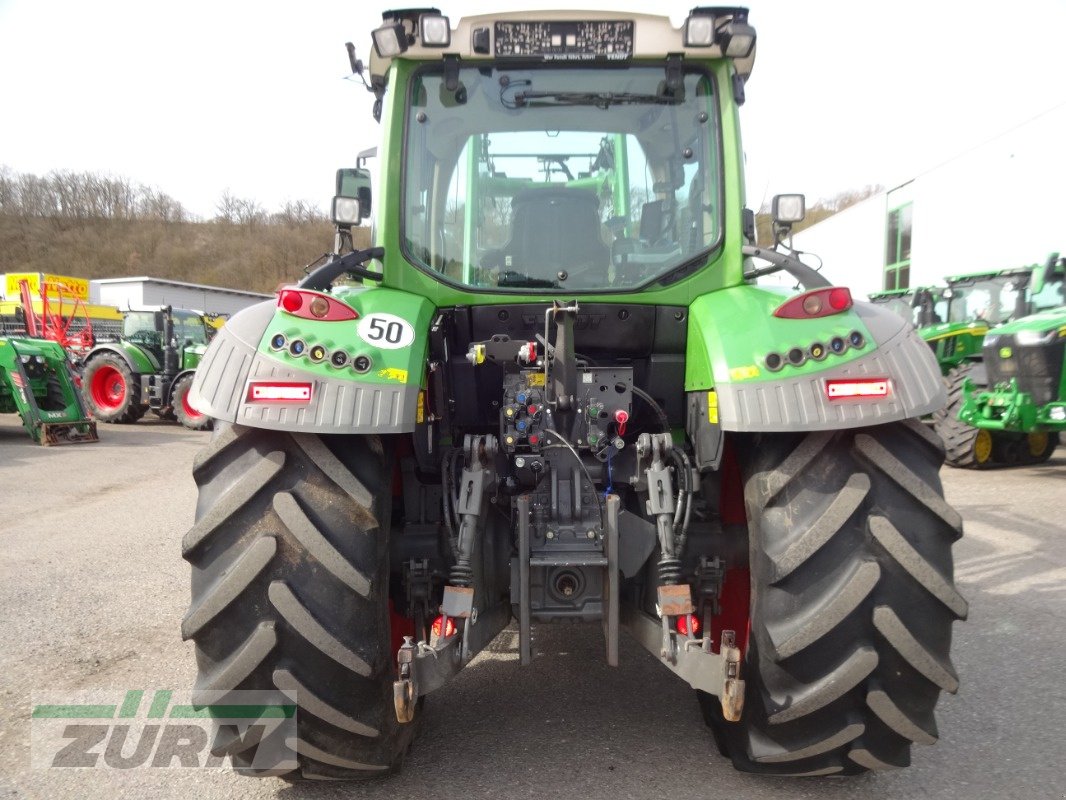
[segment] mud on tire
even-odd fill
[[[396,770],[413,734],[413,726],[396,722],[392,696],[394,664],[389,640],[387,537],[391,508],[391,457],[377,436],[318,436],[266,431],[222,424],[196,460],[193,473],[200,490],[195,523],[183,540],[183,555],[192,565],[192,604],[182,624],[182,637],[195,640],[198,669],[196,689],[296,689],[298,735],[285,743],[299,764],[298,769],[250,773],[246,754],[232,752],[234,767],[250,774],[281,774],[283,778],[366,778]]]
[[[918,421],[909,421],[859,430],[764,436],[753,441],[742,466],[749,523],[752,591],[751,637],[742,675],[747,680],[745,710],[739,723],[723,723],[717,698],[702,694],[700,701],[720,747],[742,771],[799,775],[852,774],[909,765],[911,744],[932,744],[938,736],[933,711],[941,691],[955,692],[959,682],[948,655],[953,621],[965,618],[968,605],[953,585],[951,544],[961,536],[962,518],[944,501],[938,471],[944,456],[938,438]]]

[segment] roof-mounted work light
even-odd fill
[[[372,37],[376,51],[381,58],[393,58],[404,53],[408,49],[407,36],[402,23],[390,23],[373,30]]]
[[[684,32],[684,43],[686,47],[709,47],[717,44],[725,57],[744,59],[749,56],[755,44],[756,36],[755,29],[747,23],[747,9],[736,7],[699,7],[692,10],[686,21]]]
[[[717,32],[717,41],[724,56],[732,58],[745,58],[749,56],[754,47],[756,38],[755,29],[744,21],[735,17],[730,21],[724,24]]]
[[[695,14],[688,17],[685,24],[684,37],[684,43],[686,47],[711,47],[715,42],[714,17],[710,15],[699,15]]]
[[[423,46],[430,47],[447,47],[450,43],[450,23],[448,17],[438,14],[422,14],[419,18],[419,37]]]

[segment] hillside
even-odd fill
[[[177,201],[158,190],[122,179],[87,173],[54,172],[42,177],[0,167],[0,272],[49,272],[91,279],[142,275],[256,291],[273,291],[279,283],[299,278],[305,266],[333,247],[333,225],[315,206],[305,201],[292,201],[271,214],[256,203],[226,193],[218,202],[216,218],[199,221]],[[364,229],[356,244],[365,246],[369,233]]]

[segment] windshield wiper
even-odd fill
[[[583,106],[594,106],[605,110],[612,105],[632,104],[641,105],[675,105],[681,102],[679,98],[655,94],[647,94],[623,92],[588,92],[522,91],[513,95],[514,107],[536,107],[562,105]]]

